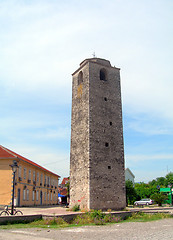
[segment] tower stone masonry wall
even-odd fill
[[[80,65],[80,68],[74,72],[73,77],[72,102],[71,142],[70,171],[70,206],[78,205],[82,208],[91,209],[122,209],[126,206],[125,189],[124,158],[123,132],[122,123],[122,109],[121,100],[120,77],[119,69],[111,66],[109,61],[97,58],[85,59]]]

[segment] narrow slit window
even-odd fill
[[[106,141],[105,146],[108,147],[109,145],[108,141],[107,143]]]
[[[83,73],[84,72],[80,71],[78,77],[78,85],[80,85],[83,81]]]
[[[105,81],[107,80],[107,77],[106,74],[107,76],[106,71],[105,69],[101,69],[100,72],[100,80]]]

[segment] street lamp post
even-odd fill
[[[11,211],[11,215],[13,215],[14,211],[14,200],[15,186],[15,176],[18,166],[17,161],[15,160],[13,160],[13,164],[11,165],[10,165],[12,169],[13,173],[13,184],[12,199],[12,204]]]

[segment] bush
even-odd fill
[[[88,212],[84,214],[76,216],[77,217],[73,220],[72,224],[78,225],[93,224],[91,223],[98,225],[103,225],[107,223],[116,223],[121,221],[121,219],[120,217],[116,217],[110,214],[111,213],[107,214],[104,213],[100,210],[93,210],[90,212]]]
[[[71,210],[75,212],[80,210],[80,206],[79,205],[75,205],[71,208],[73,209]]]
[[[92,219],[103,219],[104,218],[106,214],[104,213],[100,210],[94,210],[94,211],[90,213]]]
[[[58,217],[59,218],[54,217],[52,218],[48,218],[44,220],[43,220],[42,224],[45,225],[63,225],[68,223],[63,219],[64,218]]]
[[[156,193],[152,195],[151,197],[157,204],[158,202],[159,207],[160,205],[161,207],[164,202],[168,197],[162,193]]]

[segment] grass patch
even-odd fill
[[[34,221],[29,223],[21,223],[15,224],[17,223],[10,224],[12,223],[8,223],[5,225],[0,225],[0,229],[23,228],[61,228],[69,226],[69,224],[60,217],[54,217],[50,218],[44,219]]]
[[[137,212],[139,213],[133,213],[131,217],[129,217],[125,220],[123,221],[130,222],[143,222],[154,221],[167,218],[173,218],[173,216],[171,214],[163,213],[158,213],[150,214],[142,212]]]

